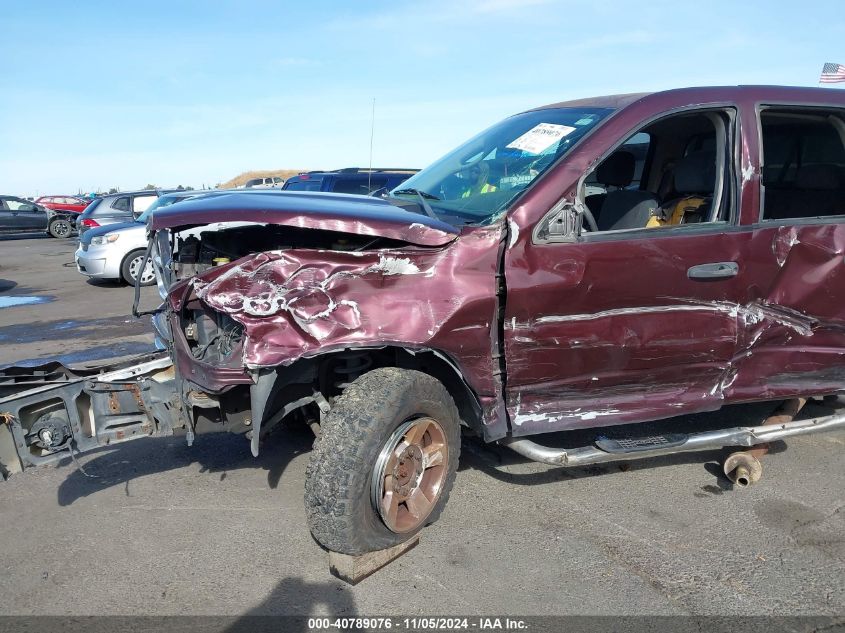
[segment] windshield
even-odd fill
[[[416,200],[423,195],[436,215],[456,218],[462,223],[482,223],[490,221],[507,208],[517,196],[590,130],[611,113],[612,109],[596,108],[549,108],[515,115],[489,128],[404,182],[391,192],[391,196],[407,200]]]
[[[155,209],[169,206],[175,203],[201,195],[201,192],[188,195],[177,195],[173,196],[165,195],[160,197],[149,207],[135,219],[136,222],[145,223]]]

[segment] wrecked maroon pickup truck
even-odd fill
[[[164,303],[152,319],[171,360],[84,378],[44,422],[43,389],[28,400],[0,399],[0,410],[8,410],[20,460],[25,466],[74,444],[81,449],[136,436],[226,430],[244,434],[257,456],[262,438],[280,423],[309,425],[317,437],[308,472],[305,497],[312,534],[328,549],[354,554],[395,546],[438,517],[454,480],[462,430],[544,463],[573,466],[729,446],[744,447],[845,426],[845,415],[793,420],[805,397],[837,395],[845,381],[845,93],[835,90],[769,87],[694,88],[572,101],[523,112],[491,127],[405,182],[385,199],[326,194],[293,193],[271,197],[234,194],[182,202],[151,217],[149,250]],[[710,431],[606,437],[604,428],[590,445],[558,450],[526,438],[544,433],[638,423],[760,400],[790,400],[775,424]],[[759,477],[759,463],[750,451],[731,455],[729,474],[741,485]]]

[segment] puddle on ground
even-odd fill
[[[32,367],[55,361],[67,366],[80,365],[94,361],[110,359],[117,359],[157,351],[155,344],[150,342],[132,341],[113,345],[94,347],[84,350],[60,355],[15,361],[10,363],[0,363],[0,369],[16,366],[21,367]]]
[[[147,334],[152,332],[149,318],[136,319],[125,316],[116,316],[99,319],[53,321],[16,324],[5,326],[0,326],[0,343],[9,343],[22,344],[40,341],[54,341],[65,340],[70,335],[75,339],[85,339],[97,343],[107,340],[118,339],[131,335]]]
[[[5,308],[38,304],[49,302],[53,300],[53,297],[45,296],[0,296],[0,309]]]

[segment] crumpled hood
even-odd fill
[[[234,192],[227,195],[189,200],[155,211],[150,220],[150,227],[155,230],[167,228],[181,230],[206,224],[222,222],[250,222],[285,225],[393,239],[424,246],[442,246],[457,238],[458,229],[444,222],[394,206],[383,199],[361,196],[321,193],[285,192],[272,195],[253,195]]]

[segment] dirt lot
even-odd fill
[[[845,615],[845,460],[845,432],[794,439],[765,459],[764,479],[754,489],[734,490],[719,474],[716,452],[616,466],[565,471],[530,463],[507,452],[465,441],[455,489],[440,522],[426,530],[417,549],[353,588],[329,576],[326,553],[311,539],[305,521],[301,490],[311,437],[284,429],[271,438],[256,461],[244,439],[232,436],[201,436],[191,449],[180,439],[140,440],[82,458],[87,477],[70,462],[23,473],[0,485],[0,596],[0,614],[461,614],[783,614]],[[46,303],[0,309],[0,364],[56,357],[75,362],[144,351],[152,345],[148,323],[129,318],[132,289],[115,284],[89,283],[72,266],[73,241],[18,239],[0,241],[0,296],[49,297]],[[716,414],[675,419],[678,427],[759,423],[772,406],[730,407]],[[147,289],[144,300],[155,303],[155,289]]]

